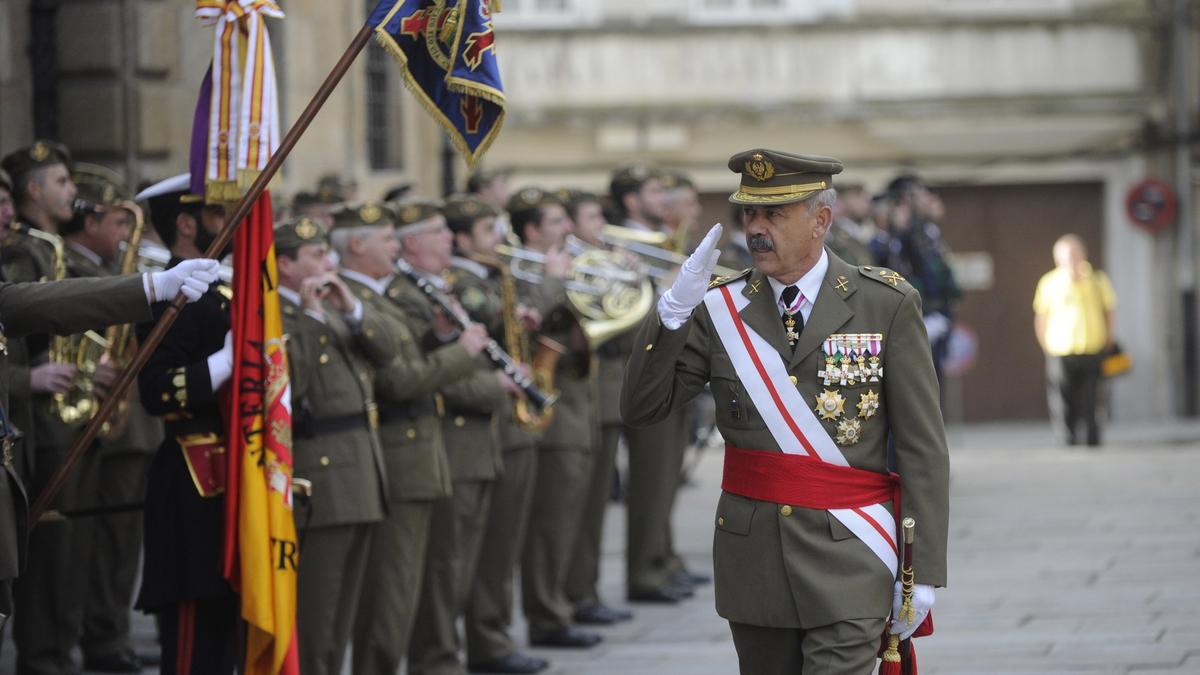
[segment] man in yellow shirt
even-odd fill
[[[1097,396],[1101,375],[1101,364],[1104,354],[1113,345],[1112,330],[1116,298],[1107,276],[1088,263],[1083,242],[1077,235],[1068,234],[1057,240],[1052,250],[1056,268],[1042,276],[1036,289],[1034,303],[1036,335],[1047,358],[1047,392],[1052,421],[1063,428],[1068,445],[1078,445],[1077,427],[1082,423],[1086,429],[1086,441],[1089,446],[1100,445],[1100,433],[1097,412]]]

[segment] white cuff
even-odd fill
[[[207,360],[212,389],[214,393],[229,380],[232,375],[233,366],[231,356],[223,349],[210,355]]]
[[[669,288],[659,299],[657,303],[657,309],[660,320],[663,326],[669,330],[677,330],[683,326],[690,317],[694,308],[684,308],[675,303]]]

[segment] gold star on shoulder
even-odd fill
[[[880,405],[878,393],[872,390],[868,390],[862,394],[856,407],[859,411],[858,416],[864,419],[869,419],[877,413]]]
[[[856,443],[860,440],[861,432],[861,423],[856,419],[851,418],[842,420],[838,423],[836,442],[841,445],[852,445]]]
[[[834,420],[843,415],[844,411],[845,400],[841,395],[838,390],[826,390],[816,396],[817,405],[814,410],[819,414],[821,419],[826,420]]]

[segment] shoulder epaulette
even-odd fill
[[[710,289],[718,287],[748,276],[753,270],[753,268],[747,268],[736,274],[728,276],[715,276],[710,282],[708,288]]]
[[[862,276],[872,279],[901,293],[905,293],[912,288],[905,278],[898,273],[887,268],[868,266],[859,266],[858,269]]]

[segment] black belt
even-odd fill
[[[436,417],[438,413],[438,408],[434,400],[430,399],[403,404],[387,406],[379,409],[379,424],[387,424],[392,422],[403,421],[411,422],[423,417]]]
[[[378,411],[371,403],[366,412],[358,412],[342,416],[318,419],[305,417],[293,422],[294,434],[307,439],[361,429],[374,430],[378,425]]]

